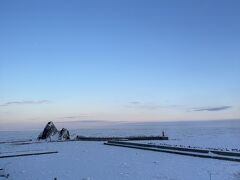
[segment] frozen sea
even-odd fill
[[[4,168],[6,173],[10,174],[8,179],[25,180],[44,180],[57,178],[57,180],[94,180],[127,179],[125,180],[140,179],[179,180],[207,180],[211,178],[211,180],[235,180],[239,179],[237,174],[240,173],[240,163],[220,160],[208,159],[171,154],[119,147],[107,146],[100,142],[65,142],[63,143],[44,143],[23,145],[9,144],[0,144],[0,156],[9,153],[15,153],[33,151],[43,151],[50,150],[57,151],[60,153],[47,155],[37,156],[7,158],[0,159],[0,168]],[[219,148],[240,149],[240,121],[236,120],[230,120],[226,121],[210,121],[188,122],[152,122],[130,123],[124,122],[112,123],[104,123],[91,127],[91,124],[87,125],[81,122],[75,122],[74,125],[70,123],[56,123],[58,129],[63,127],[70,128],[70,132],[73,137],[77,135],[96,136],[105,136],[150,135],[161,135],[162,131],[169,137],[169,141],[155,141],[155,143],[164,143],[178,145]],[[0,141],[27,139],[35,139],[41,130],[34,131],[0,131]]]

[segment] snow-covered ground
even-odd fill
[[[80,180],[85,179],[98,180],[127,179],[125,180],[140,179],[179,180],[206,180],[210,179],[210,173],[212,180],[237,180],[235,174],[240,172],[240,162],[234,162],[185,156],[165,153],[148,151],[103,145],[103,142],[64,142],[62,143],[37,143],[28,145],[0,144],[0,156],[12,152],[53,151],[57,151],[60,153],[54,154],[0,159],[0,168],[4,168],[6,173],[10,174],[8,179],[19,180],[54,180],[55,176],[59,180]],[[80,135],[142,135],[160,135],[163,129],[170,139],[169,141],[157,141],[161,143],[187,145],[203,147],[236,148],[240,149],[240,121],[220,121],[216,122],[194,122],[156,123],[123,124],[106,128],[96,129],[86,129],[70,130],[70,133]],[[33,132],[0,132],[0,141],[7,140],[36,138],[39,132],[31,131]]]

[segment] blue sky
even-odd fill
[[[59,0],[25,1],[6,1],[0,1],[0,123],[40,122],[50,120],[56,121],[61,120],[68,121],[72,120],[151,121],[190,120],[232,119],[240,119],[240,34],[240,1],[165,1],[138,1],[131,0],[115,1],[63,1]]]

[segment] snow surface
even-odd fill
[[[103,142],[72,142],[50,143],[39,143],[20,145],[16,143],[10,144],[0,144],[0,155],[31,151],[57,151],[60,153],[54,154],[0,159],[0,168],[4,168],[6,173],[11,174],[8,179],[17,180],[54,180],[55,176],[59,180],[102,180],[123,179],[130,180],[135,179],[172,180],[209,180],[211,175],[212,180],[238,180],[234,175],[240,171],[240,162],[234,162],[185,156],[172,154],[119,147],[103,145]],[[236,148],[240,149],[240,121],[220,121],[218,122],[197,122],[193,123],[189,122],[165,123],[149,123],[127,124],[120,125],[116,127],[96,129],[86,129],[70,130],[70,133],[78,135],[123,135],[160,135],[163,129],[170,138],[170,141],[157,141],[161,143],[188,145],[202,147]],[[36,138],[39,132],[0,132],[0,141],[8,140]],[[0,180],[6,179],[0,176]]]

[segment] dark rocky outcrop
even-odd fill
[[[48,139],[53,140],[51,139],[56,140],[66,140],[70,139],[70,135],[68,130],[64,128],[60,131],[59,132],[51,120],[50,122],[48,122],[43,131],[39,134],[38,139],[41,140]]]
[[[62,128],[62,129],[59,133],[59,140],[69,140],[70,138],[70,134],[68,130],[64,128]]]

